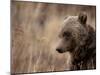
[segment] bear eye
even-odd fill
[[[71,33],[69,32],[64,32],[63,35],[63,37],[67,38],[71,36]]]

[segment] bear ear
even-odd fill
[[[80,13],[78,17],[79,22],[82,24],[86,24],[87,18],[87,17],[86,13]]]

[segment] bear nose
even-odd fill
[[[62,51],[62,49],[58,48],[55,50],[58,51],[60,54]]]

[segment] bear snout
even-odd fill
[[[63,50],[61,48],[57,48],[56,51],[60,53],[63,53]]]
[[[60,48],[57,48],[56,51],[58,51],[60,54],[62,52]]]

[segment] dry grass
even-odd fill
[[[58,38],[57,36],[61,27],[62,27],[61,23],[63,22],[63,18],[67,15],[76,15],[83,11],[87,12],[89,19],[88,18],[88,23],[93,25],[95,28],[95,7],[85,6],[67,5],[49,4],[40,3],[26,2],[21,2],[13,1],[11,7],[11,18],[12,22],[11,29],[12,38],[11,51],[11,67],[12,73],[21,73],[38,72],[56,71],[70,70],[69,69],[70,65],[68,64],[72,64],[70,62],[70,54],[68,53],[60,54],[56,52],[55,48],[57,44]]]

